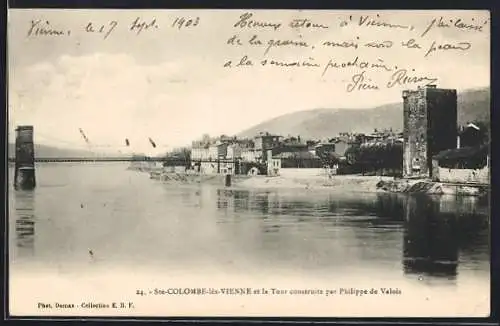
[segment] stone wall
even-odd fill
[[[164,172],[169,173],[185,173],[186,171],[186,167],[184,166],[167,166],[169,167],[164,167]]]
[[[280,171],[280,176],[284,177],[297,178],[313,177],[318,176],[326,176],[326,170],[322,168],[281,168]]]
[[[406,91],[403,93],[404,125],[403,135],[404,141],[404,166],[403,171],[404,175],[409,177],[418,176],[424,176],[428,175],[427,158],[427,108],[424,88],[414,91]]]
[[[439,167],[438,170],[438,175],[437,177],[440,182],[465,183],[475,183],[488,184],[490,183],[489,168],[487,167],[480,169],[451,169]]]

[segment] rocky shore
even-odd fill
[[[395,180],[381,180],[376,185],[376,190],[381,191],[395,193],[414,193],[434,195],[447,195],[470,196],[481,196],[489,194],[489,187],[485,185],[477,185],[455,184],[443,183],[426,180],[419,180],[397,179]]]

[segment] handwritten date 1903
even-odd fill
[[[176,17],[171,26],[175,28],[175,27],[179,29],[184,28],[194,27],[198,26],[200,22],[200,17],[192,18]]]

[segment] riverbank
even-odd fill
[[[485,185],[450,184],[418,179],[411,180],[407,179],[394,179],[393,177],[350,175],[337,175],[329,177],[323,175],[291,176],[263,176],[231,175],[231,188],[256,189],[288,189],[321,190],[364,193],[368,192],[413,193],[435,195],[449,195],[480,196],[488,194],[490,188]],[[225,185],[225,175],[211,175],[184,173],[170,173],[152,172],[150,175],[152,179],[158,180],[170,184],[178,185],[187,184],[204,184],[217,186],[221,186]]]
[[[489,185],[473,184],[457,184],[437,182],[419,179],[414,180],[404,179],[396,179],[394,180],[381,180],[376,185],[376,189],[379,191],[395,193],[417,193],[433,195],[447,195],[470,196],[479,196],[488,195],[489,191]]]
[[[269,177],[261,176],[242,181],[239,186],[246,188],[283,188],[294,189],[317,190],[334,190],[350,192],[375,192],[377,183],[383,180],[390,180],[390,177],[356,176],[358,175],[340,175],[331,177],[321,176],[295,177],[287,177],[281,176]]]
[[[231,175],[231,187],[235,188],[252,189],[295,189],[316,190],[323,189],[353,192],[375,192],[377,183],[381,181],[387,181],[393,179],[390,177],[381,177],[348,175],[340,175],[329,178],[325,176],[313,175],[292,177],[290,176],[274,176],[270,177],[260,175],[256,176],[240,175]],[[225,175],[210,175],[183,173],[151,173],[151,178],[157,180],[170,184],[194,184],[225,185]]]

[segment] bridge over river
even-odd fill
[[[54,157],[46,158],[42,157],[38,157],[34,159],[34,163],[61,163],[80,162],[84,163],[107,162],[162,162],[177,163],[180,165],[186,165],[186,160],[171,159],[167,159],[159,157],[147,158],[142,159],[127,157],[64,157],[60,158]],[[15,163],[15,158],[9,158],[9,163]]]
[[[68,163],[77,162],[86,163],[109,162],[161,162],[171,166],[185,166],[189,162],[184,159],[175,158],[155,157],[139,157],[141,158],[133,157],[60,157],[62,158],[54,157],[35,157],[34,160],[35,163]],[[235,161],[230,159],[221,159],[219,160],[197,160],[192,162],[203,163],[235,163]],[[15,158],[8,158],[9,163],[15,163]]]

